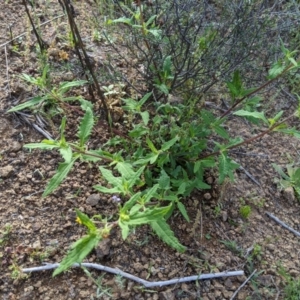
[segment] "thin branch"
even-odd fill
[[[236,276],[240,276],[244,275],[244,271],[236,271],[215,273],[198,275],[172,279],[171,280],[151,282],[122,271],[120,269],[114,268],[109,267],[98,264],[90,263],[83,263],[79,264],[77,263],[72,266],[75,267],[79,267],[83,266],[84,267],[91,268],[121,276],[123,277],[139,283],[143,285],[147,288],[158,287],[180,283],[193,281],[200,280],[216,278],[225,277]],[[46,270],[50,270],[59,267],[59,263],[48,264],[48,263],[44,266],[42,266],[22,269],[22,272],[27,273]]]
[[[276,217],[270,213],[268,212],[265,213],[272,219],[285,228],[296,235],[296,236],[300,237],[300,232],[297,231],[287,225]]]
[[[239,287],[234,293],[230,299],[231,300],[233,300],[241,289],[245,286],[248,281],[252,278],[257,271],[256,268],[251,274]]]

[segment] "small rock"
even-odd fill
[[[32,245],[32,248],[37,249],[41,249],[41,244],[40,240],[35,241]]]
[[[283,197],[291,203],[293,203],[295,200],[295,195],[293,187],[286,187],[288,188],[284,189],[283,193]]]
[[[13,152],[17,152],[21,150],[22,148],[22,144],[16,141],[12,141],[9,147],[10,151]]]
[[[175,298],[175,296],[172,290],[173,289],[169,289],[165,291],[164,291],[159,294],[159,299],[162,300],[174,300]]]
[[[212,198],[211,194],[210,193],[206,193],[203,195],[204,199],[209,200]]]
[[[228,215],[226,211],[222,211],[221,213],[223,222],[226,222],[228,218]]]
[[[227,278],[224,283],[225,287],[229,290],[231,290],[233,285],[231,279],[229,278]]]
[[[273,244],[269,244],[266,246],[266,250],[267,249],[272,252],[275,250],[275,246]]]
[[[11,165],[7,165],[7,166],[0,168],[0,177],[3,178],[7,178],[12,174],[14,169],[13,168]]]
[[[95,206],[99,203],[100,199],[100,195],[98,194],[91,194],[86,200],[86,202],[88,205]]]
[[[109,238],[104,238],[106,239],[101,240],[95,249],[96,250],[96,254],[99,259],[103,259],[103,257],[108,255],[110,253],[111,241]]]
[[[261,283],[262,285],[267,287],[271,285],[272,285],[272,276],[270,275],[261,275],[257,277],[257,281]]]
[[[234,292],[228,291],[223,291],[222,293],[225,299],[230,299],[232,297],[233,293]]]

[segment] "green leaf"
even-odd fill
[[[251,117],[262,120],[264,123],[268,125],[269,123],[267,119],[265,118],[264,113],[265,112],[252,112],[244,110],[239,110],[233,113],[233,114],[238,116]]]
[[[280,75],[285,69],[286,67],[281,61],[277,61],[279,62],[274,63],[272,67],[269,71],[268,79],[273,79]]]
[[[94,124],[94,117],[91,108],[87,108],[85,114],[80,123],[78,135],[80,142],[80,147],[81,147],[85,144],[89,137],[93,128]]]
[[[164,61],[163,63],[163,67],[164,77],[166,80],[172,73],[171,69],[172,65],[172,58],[171,56],[167,56]]]
[[[39,103],[47,99],[48,97],[47,95],[42,97],[40,96],[38,96],[31,99],[30,100],[16,106],[8,110],[7,112],[14,112],[22,110],[26,108],[28,108],[34,106]]]
[[[183,216],[186,220],[188,222],[190,222],[190,220],[185,207],[181,202],[177,202],[177,206],[179,210]]]
[[[126,224],[119,219],[119,222],[118,223],[121,229],[121,232],[123,240],[125,240],[128,236],[129,232],[129,228],[128,224]]]
[[[70,163],[73,155],[72,154],[72,150],[70,146],[68,145],[65,147],[60,147],[59,151],[66,163]]]
[[[125,162],[122,161],[117,163],[115,168],[116,168],[123,178],[127,179],[127,180],[131,178],[135,175],[135,173],[131,164],[126,162]]]
[[[171,247],[175,249],[179,252],[183,253],[186,249],[186,247],[185,247],[179,243],[178,239],[175,237],[173,232],[170,228],[169,226],[164,219],[159,219],[161,220],[154,221],[150,223],[151,226],[154,231],[160,239],[161,239],[167,244]]]
[[[26,144],[22,147],[30,149],[35,149],[35,148],[51,150],[55,148],[59,148],[59,142],[55,141],[48,140],[44,140],[40,143],[34,143]],[[50,143],[47,142],[49,141]]]
[[[113,187],[117,187],[118,189],[122,189],[122,181],[121,177],[115,177],[110,170],[108,170],[100,166],[99,168],[103,176]]]
[[[150,92],[146,94],[142,97],[143,98],[138,101],[139,107],[142,107],[145,102],[149,99],[152,94],[152,92]]]
[[[166,151],[172,147],[178,140],[178,136],[176,136],[176,137],[164,143],[161,148],[160,151]]]
[[[159,186],[159,184],[156,184],[148,190],[146,190],[146,195],[144,197],[144,203],[146,203],[153,197],[154,197],[155,194]]]
[[[96,232],[97,230],[97,228],[93,221],[85,214],[80,211],[77,209],[75,209],[77,216],[80,220],[82,224],[88,228],[89,232]]]
[[[121,193],[123,189],[117,188],[119,187],[108,188],[98,185],[93,186],[94,189],[103,193],[113,194],[117,193]]]
[[[134,194],[123,206],[120,210],[121,212],[126,213],[127,213],[127,211],[131,209],[134,204],[140,199],[141,199],[141,192],[137,192],[139,193]]]
[[[158,180],[158,184],[161,189],[165,190],[169,190],[170,188],[170,178],[166,172],[162,168],[159,179]]]
[[[283,171],[281,167],[273,163],[272,164],[273,168],[278,172],[281,177],[288,181],[289,181],[291,180],[289,176],[286,175]]]
[[[170,205],[166,207],[161,207],[149,208],[145,211],[135,213],[134,215],[130,215],[130,219],[127,222],[128,225],[138,225],[147,224],[151,222],[159,219],[166,215],[171,207]]]
[[[60,84],[58,90],[60,91],[58,92],[64,93],[66,92],[72,87],[80,86],[85,84],[89,82],[85,80],[77,80],[79,81],[64,82]]]
[[[69,172],[73,166],[73,165],[77,158],[74,158],[69,162],[60,163],[58,169],[56,173],[51,179],[48,184],[42,196],[43,197],[45,197],[55,190],[66,177]]]
[[[145,125],[147,126],[149,121],[150,116],[149,118],[149,112],[147,111],[143,111],[145,112],[141,112],[140,114]]]
[[[148,136],[146,139],[147,144],[150,149],[154,154],[158,154],[159,153],[158,151],[152,142],[149,138]]]
[[[169,93],[169,90],[167,86],[163,83],[159,84],[154,84],[154,86],[166,95],[170,94]]]
[[[122,17],[114,20],[108,20],[107,23],[108,25],[116,23],[122,23],[130,25],[134,24],[133,23],[133,22],[131,18]]]
[[[90,101],[86,100],[81,97],[78,97],[77,101],[78,100],[80,102],[82,110],[86,111],[88,107],[89,108],[92,110],[93,110],[93,105]]]
[[[74,263],[81,263],[84,258],[90,253],[99,242],[101,240],[101,236],[97,235],[96,233],[92,233],[82,238],[72,245],[71,250],[67,255],[62,261],[59,266],[53,273],[53,277],[57,275],[71,267]]]
[[[239,164],[238,164],[234,162],[229,158],[228,158],[226,153],[222,152],[219,157],[219,181],[220,185],[224,180],[227,175],[233,182],[234,178],[233,171],[239,167]]]

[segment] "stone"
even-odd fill
[[[99,203],[100,199],[100,195],[98,194],[92,194],[86,199],[86,203],[91,206],[95,206]]]
[[[111,240],[108,238],[104,238],[106,239],[102,239],[98,244],[95,249],[96,250],[96,254],[99,259],[103,259],[105,255],[106,256],[109,255],[110,251],[111,244]]]
[[[175,296],[172,290],[173,289],[169,289],[165,291],[164,291],[159,294],[159,299],[162,300],[174,300],[175,298]]]
[[[295,195],[293,187],[286,187],[288,188],[284,189],[283,193],[283,197],[290,203],[296,202],[295,201]]]
[[[7,166],[0,168],[0,177],[3,178],[7,178],[12,175],[12,174],[14,170],[14,169],[11,165],[7,165]]]

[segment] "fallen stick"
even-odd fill
[[[180,283],[199,280],[209,279],[222,277],[239,276],[244,275],[244,271],[236,271],[215,273],[205,274],[185,277],[181,278],[177,278],[169,280],[152,282],[145,280],[130,274],[126,272],[121,271],[120,269],[114,268],[109,267],[98,264],[92,263],[83,263],[79,264],[77,263],[72,266],[75,267],[79,267],[84,266],[82,267],[92,268],[121,276],[139,283],[143,285],[147,288],[158,287]],[[46,263],[46,265],[37,267],[27,268],[22,269],[22,273],[27,273],[46,270],[50,270],[59,267],[60,263],[54,263],[52,264]]]
[[[297,231],[287,225],[276,217],[270,213],[268,212],[265,213],[272,219],[288,230],[293,233],[297,236],[300,237],[300,232]]]
[[[253,277],[257,270],[255,269],[251,274],[239,287],[234,293],[230,299],[231,300],[233,300],[238,293],[246,284],[249,280]]]

